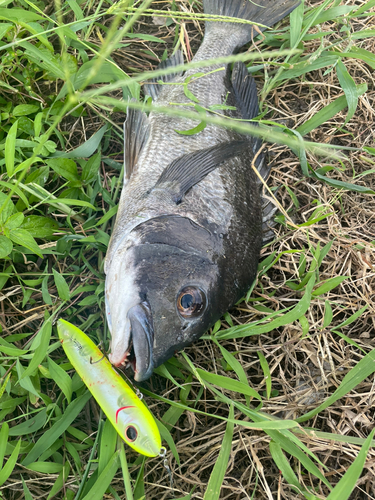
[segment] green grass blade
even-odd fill
[[[355,387],[375,371],[375,350],[373,350],[364,357],[349,371],[333,394],[329,397],[320,405],[306,414],[296,419],[299,424],[311,418],[350,392]]]
[[[48,366],[50,374],[52,378],[61,390],[67,399],[68,403],[70,404],[72,396],[72,381],[70,377],[63,368],[56,363],[50,358],[48,358]]]
[[[6,169],[9,178],[13,175],[15,162],[15,149],[17,133],[18,123],[17,119],[13,124],[9,130],[5,143],[5,152],[4,150]]]
[[[10,428],[9,433],[10,436],[20,436],[30,434],[37,431],[43,427],[47,419],[47,410],[48,409],[44,408],[35,415],[37,416],[31,416],[28,420]]]
[[[304,1],[301,1],[298,7],[293,10],[290,15],[290,47],[292,48],[297,47],[301,37],[301,32],[303,20],[304,8]]]
[[[37,347],[31,360],[29,365],[23,373],[20,378],[23,379],[32,375],[34,371],[38,368],[38,365],[42,362],[46,355],[50,340],[52,331],[52,327],[51,320],[47,319],[43,324],[37,336],[33,342],[37,341]]]
[[[5,456],[8,439],[9,431],[9,426],[7,422],[3,422],[0,431],[0,468],[2,468],[3,464],[4,456]]]
[[[258,351],[257,353],[259,358],[260,364],[263,371],[265,380],[266,388],[266,395],[267,399],[270,399],[272,386],[272,379],[268,362],[262,352]]]
[[[120,442],[120,459],[123,477],[124,481],[124,485],[126,494],[126,499],[129,500],[133,500],[133,493],[131,485],[131,481],[129,473],[127,461],[126,456],[125,449],[123,441],[119,439],[118,442]],[[92,499],[88,499],[86,500],[90,500]]]
[[[294,487],[298,492],[303,494],[308,500],[317,500],[316,496],[309,493],[305,489],[299,482],[291,467],[289,462],[285,456],[280,445],[277,443],[271,440],[270,445],[270,451],[273,459],[276,465],[279,469],[283,476],[290,486]]]
[[[344,125],[353,117],[357,108],[358,103],[357,88],[355,83],[353,79],[350,75],[344,63],[340,59],[336,66],[336,70],[339,81],[341,87],[344,91],[347,102],[348,107],[348,111],[347,116],[345,120]]]
[[[363,445],[358,455],[354,461],[334,488],[328,496],[326,500],[347,500],[355,487],[357,481],[363,469],[366,459],[375,431],[375,429],[373,429]]]
[[[61,274],[54,269],[52,269],[55,283],[58,293],[58,294],[61,299],[61,300],[66,301],[70,299],[70,292],[69,287],[64,278]]]
[[[295,129],[303,136],[304,136],[328,121],[334,116],[343,110],[347,105],[347,99],[345,95],[339,97],[316,113],[314,116],[301,125]],[[356,94],[357,98],[364,94],[367,90],[368,87],[366,83],[356,85]]]
[[[107,419],[104,424],[99,444],[99,451],[98,455],[99,459],[98,464],[98,476],[104,471],[105,467],[115,452],[117,439],[118,434],[116,430],[108,419]]]
[[[21,476],[21,477],[23,488],[25,500],[33,500],[33,499],[29,490],[26,483],[25,482],[23,478],[23,476]]]
[[[61,435],[68,428],[78,415],[91,397],[91,393],[88,391],[72,402],[67,408],[65,412],[39,439],[32,449],[25,458],[22,463],[25,466],[37,460],[41,454],[47,450]]]
[[[264,325],[255,326],[251,325],[241,325],[225,330],[221,333],[219,332],[215,337],[219,339],[229,339],[240,338],[252,335],[259,335],[263,333],[266,333],[280,327],[291,323],[297,320],[304,315],[310,306],[312,291],[315,281],[315,275],[313,274],[310,278],[306,286],[305,292],[303,297],[295,307],[291,310],[270,322]]]
[[[117,471],[119,466],[119,451],[116,451],[113,455],[96,481],[92,487],[83,500],[102,500],[107,489],[110,486],[111,482]],[[129,497],[126,499],[130,500]]]
[[[220,493],[226,470],[232,446],[232,442],[234,426],[234,423],[229,420],[226,429],[220,450],[219,455],[211,474],[204,497],[204,500],[218,500],[220,496]],[[234,409],[232,404],[229,410],[229,419],[234,420]]]
[[[253,389],[248,385],[228,377],[211,373],[197,368],[196,370],[199,375],[199,378],[205,381],[227,390],[238,392],[251,397],[251,398],[255,398],[261,401],[261,396]]]
[[[0,471],[0,486],[2,486],[7,480],[11,474],[16,464],[21,444],[21,439],[20,439],[14,449],[10,456],[7,460],[5,464]]]

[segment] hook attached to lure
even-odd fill
[[[67,357],[123,440],[140,454],[152,457],[159,456],[161,448],[161,439],[159,431],[153,416],[145,405],[124,380],[114,369],[108,360],[86,334],[70,323],[64,320],[59,320],[57,326],[58,334]]]

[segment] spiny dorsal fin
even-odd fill
[[[183,71],[181,71],[161,76],[154,79],[144,85],[145,93],[151,96],[153,100],[156,100],[163,86],[156,81],[170,82],[174,80],[178,76],[182,75]],[[164,61],[163,61],[158,65],[157,69],[163,69],[180,65],[184,64],[183,55],[181,51],[177,51],[177,52]]]
[[[129,179],[136,166],[140,154],[149,137],[150,129],[150,124],[147,115],[142,110],[128,108],[127,115],[124,125],[124,154],[125,178]]]
[[[184,155],[170,163],[162,173],[154,188],[163,189],[169,192],[173,200],[176,204],[180,203],[183,197],[188,190],[203,179],[223,162],[231,158],[236,156],[249,147],[247,139],[242,141],[234,141],[222,143],[208,148]]]
[[[231,80],[236,106],[243,119],[250,120],[256,117],[259,113],[259,109],[256,85],[253,77],[249,74],[245,65],[243,62],[236,62],[233,68]],[[260,173],[264,180],[267,180],[270,170],[270,168],[264,160],[265,156],[263,151],[257,158],[255,165]],[[255,155],[262,144],[262,138],[253,138],[252,146],[253,154]]]

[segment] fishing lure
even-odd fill
[[[125,442],[139,453],[151,457],[159,455],[161,451],[161,439],[159,431],[153,416],[145,405],[116,371],[91,339],[78,328],[65,320],[59,320],[57,326],[58,333],[65,352],[69,360],[100,406],[114,427]]]

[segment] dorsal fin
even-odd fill
[[[179,72],[172,73],[158,77],[152,80],[144,85],[145,93],[151,96],[153,100],[156,100],[163,86],[157,83],[157,81],[170,82],[174,80],[178,76],[180,76],[184,73],[181,71],[177,71]],[[157,69],[163,69],[180,65],[184,64],[183,55],[181,51],[176,51],[174,54],[164,61],[163,61],[158,65]]]
[[[136,166],[140,154],[149,137],[150,129],[150,124],[147,115],[143,111],[136,109],[128,108],[127,115],[124,125],[124,155],[125,175],[125,179],[129,179]]]

